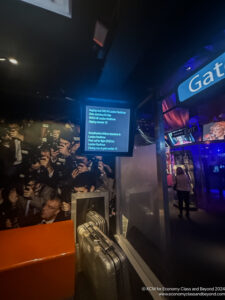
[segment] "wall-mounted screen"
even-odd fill
[[[192,134],[185,129],[180,129],[182,130],[179,130],[168,133],[168,136],[171,146],[177,146],[181,145],[188,144],[195,142],[195,140]]]
[[[220,121],[222,122],[215,122],[209,123],[203,126],[203,141],[207,141],[224,140],[225,138],[225,121]]]
[[[114,154],[118,156],[128,156],[132,155],[134,135],[134,130],[133,130],[135,122],[132,107],[125,107],[112,102],[106,102],[100,105],[96,104],[88,103],[82,106],[81,140],[81,148],[83,153],[88,154]],[[98,102],[96,99],[96,103]]]

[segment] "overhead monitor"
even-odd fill
[[[225,121],[220,121],[222,122],[214,122],[206,124],[203,127],[203,141],[212,141],[221,140],[225,140]]]
[[[195,140],[192,134],[193,133],[188,132],[188,129],[187,131],[185,127],[184,129],[182,129],[171,132],[168,133],[168,136],[171,146],[178,146],[188,144],[195,142]]]
[[[109,154],[117,156],[132,156],[134,140],[134,135],[135,121],[133,108],[123,101],[92,99],[92,101],[88,101],[82,105],[81,116],[82,114],[81,129],[81,153],[98,155]]]

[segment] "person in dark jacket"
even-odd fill
[[[37,181],[33,178],[30,178],[24,186],[23,189],[23,193],[24,194],[19,197],[22,204],[25,212],[25,216],[37,214],[35,213],[40,212],[43,206],[50,197],[55,194],[55,190],[51,187],[47,185]]]
[[[20,223],[23,218],[24,214],[24,210],[22,204],[19,199],[18,192],[16,186],[12,186],[3,191],[3,197],[4,201],[2,205],[2,214],[1,214],[3,226],[4,227],[0,229],[7,229],[20,227]]]
[[[179,217],[182,218],[183,214],[183,202],[185,202],[186,210],[186,217],[189,218],[189,196],[191,189],[191,185],[189,177],[187,175],[182,168],[183,167],[178,167],[176,171],[175,186],[176,192],[177,190],[177,195],[179,203],[179,208],[180,212]]]
[[[8,129],[0,127],[0,176],[1,184],[3,181],[7,182],[8,178],[10,178],[14,173],[14,169],[13,164],[15,160],[15,151],[11,136],[10,137],[9,131]]]
[[[62,204],[61,199],[59,195],[53,195],[44,205],[40,213],[37,214],[24,219],[24,221],[21,226],[28,226],[42,224],[50,224],[56,222],[63,221],[69,219],[69,216],[62,209]]]

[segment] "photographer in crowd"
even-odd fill
[[[21,225],[22,227],[27,226],[42,224],[50,224],[56,222],[63,221],[69,219],[70,215],[65,213],[67,212],[63,210],[62,202],[60,196],[55,193],[56,194],[52,194],[42,207],[41,211],[33,216],[25,218],[22,223]]]
[[[31,179],[24,185],[23,190],[23,194],[24,195],[20,196],[20,200],[23,206],[24,210],[24,214],[25,216],[32,215],[41,210],[42,207],[46,202],[55,192],[55,190],[42,182],[38,181],[34,179]]]
[[[77,127],[70,123],[64,124],[58,124],[51,122],[44,123],[24,120],[20,124],[13,121],[9,125],[3,119],[0,124],[0,182],[1,186],[0,191],[0,229],[13,228],[23,226],[26,224],[38,224],[42,222],[55,222],[59,220],[66,219],[70,216],[71,200],[71,192],[78,192],[109,191],[112,196],[113,188],[113,170],[111,166],[103,160],[102,156],[83,156],[80,149],[80,140],[78,134],[79,126]],[[15,184],[11,188],[11,182]]]
[[[108,191],[112,193],[113,191],[113,182],[114,184],[113,176],[113,172],[111,167],[103,162],[103,157],[101,156],[94,156],[92,159],[92,163],[90,167],[90,170],[93,175],[96,179],[96,189],[100,191],[108,190]]]

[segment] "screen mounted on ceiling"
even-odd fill
[[[206,124],[203,127],[203,141],[212,141],[221,140],[225,140],[225,121],[220,121],[222,122],[214,122]]]
[[[72,18],[72,1],[70,0],[21,0],[21,1],[37,6],[53,12],[56,13],[63,15],[67,17]]]
[[[195,142],[195,140],[192,134],[185,128],[186,129],[182,129],[178,130],[168,133],[169,140],[171,145],[174,146],[178,146],[193,143]]]
[[[112,101],[98,104],[87,103],[82,106],[81,140],[81,148],[83,153],[88,154],[113,154],[117,156],[128,156],[132,155],[133,148],[134,132],[134,127],[133,125],[135,122],[132,108]]]

